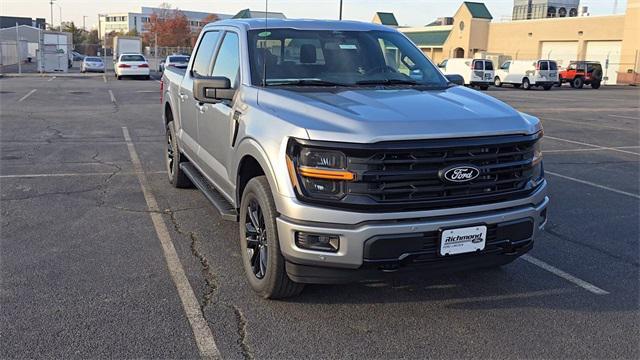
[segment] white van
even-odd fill
[[[559,81],[558,74],[558,67],[556,61],[550,60],[511,60],[503,63],[495,73],[494,85],[500,87],[504,84],[510,84],[517,88],[521,87],[528,90],[534,87],[542,87],[546,90],[550,90],[554,84]]]
[[[460,75],[464,78],[465,84],[472,87],[477,86],[482,90],[488,89],[489,85],[493,84],[494,74],[494,69],[492,60],[482,59],[458,58],[446,59],[438,65],[445,75],[455,74]]]

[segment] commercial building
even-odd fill
[[[154,13],[159,14],[163,14],[177,10],[149,7],[142,7],[139,13],[130,12],[103,14],[99,14],[99,36],[102,40],[105,35],[113,31],[126,34],[134,31],[140,34],[145,33],[145,23],[149,22],[151,17]],[[187,17],[191,29],[195,31],[205,25],[203,20],[211,15],[215,16],[221,20],[231,18],[233,15],[225,14],[191,11],[179,10]]]
[[[46,21],[44,18],[38,18],[34,19],[27,17],[4,16],[0,16],[0,29],[8,28],[11,27],[15,27],[17,23],[18,26],[22,25],[34,27],[41,29],[45,29]]]
[[[483,57],[499,62],[506,58],[517,59],[535,59],[546,58],[556,60],[563,67],[573,60],[592,60],[602,62],[607,84],[637,82],[640,77],[640,42],[637,38],[640,34],[640,0],[628,0],[626,12],[619,15],[562,17],[494,22],[491,14],[483,3],[475,2],[463,2],[449,24],[400,29],[436,63],[448,58]]]

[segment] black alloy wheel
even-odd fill
[[[262,209],[256,199],[251,199],[247,207],[247,212],[245,218],[245,234],[247,250],[246,249],[249,260],[251,269],[255,277],[259,279],[263,279],[267,271],[268,255],[268,250],[267,233]]]

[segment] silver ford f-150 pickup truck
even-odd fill
[[[166,162],[170,181],[175,187],[197,186],[226,219],[237,221],[243,263],[250,286],[264,298],[281,298],[299,294],[305,283],[340,283],[381,276],[386,272],[417,270],[426,274],[505,265],[531,249],[534,239],[545,225],[548,200],[540,147],[542,128],[540,121],[491,97],[455,84],[460,77],[443,75],[408,38],[394,29],[374,24],[345,21],[239,19],[215,22],[204,27],[186,70],[166,69],[162,81],[163,118],[166,129]]]

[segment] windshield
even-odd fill
[[[189,57],[183,56],[173,56],[169,57],[169,62],[176,63],[186,63],[189,61]]]
[[[146,61],[144,57],[141,55],[122,55],[121,57],[121,61],[130,61],[134,62],[137,61],[142,62]]]
[[[85,61],[90,62],[102,62],[102,59],[97,57],[87,57],[86,56]]]
[[[447,80],[409,40],[399,33],[387,31],[352,31],[270,29],[249,31],[249,46],[251,66],[252,83],[259,86],[292,85],[329,85],[346,86],[395,85],[424,85],[432,87],[447,87]]]

